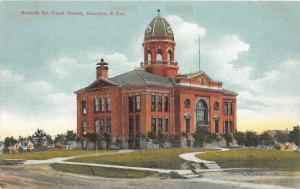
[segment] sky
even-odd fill
[[[48,1],[22,2],[12,2],[0,1],[0,139],[12,135],[16,136],[32,134],[38,127],[53,135],[71,129],[76,130],[76,98],[75,91],[90,84],[96,78],[95,65],[100,58],[104,58],[109,64],[109,77],[137,68],[143,59],[142,41],[145,29],[150,22],[157,14],[156,10],[161,9],[160,14],[171,24],[175,37],[175,60],[179,63],[181,73],[193,72],[198,69],[198,37],[201,36],[201,69],[214,79],[222,81],[224,88],[238,92],[237,103],[237,128],[242,131],[251,130],[260,132],[271,129],[287,129],[300,124],[300,2],[159,2],[52,2]],[[107,16],[88,16],[86,11],[107,13]],[[21,12],[36,11],[40,15],[26,15]],[[81,12],[83,15],[67,15],[67,12]],[[65,15],[52,15],[52,11],[65,13]],[[43,11],[48,11],[49,15],[42,15]]]

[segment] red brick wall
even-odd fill
[[[219,115],[219,128],[221,135],[224,131],[224,120],[233,121],[234,129],[236,132],[236,96],[224,95],[221,90],[213,90],[201,89],[192,87],[178,86],[174,88],[171,86],[156,86],[148,84],[149,85],[143,85],[127,86],[123,88],[115,86],[105,87],[100,90],[88,91],[83,92],[77,95],[77,132],[79,136],[82,136],[82,122],[87,120],[88,130],[90,133],[94,132],[94,119],[106,119],[111,118],[112,137],[122,137],[124,128],[124,136],[129,137],[129,115],[135,116],[140,114],[140,135],[146,135],[151,129],[151,117],[162,118],[168,117],[169,121],[169,134],[178,136],[185,132],[185,121],[184,117],[185,113],[191,114],[190,131],[192,135],[195,131],[195,109],[197,101],[200,97],[204,98],[208,102],[209,110],[209,117],[210,131],[214,134],[214,116]],[[164,96],[169,96],[169,111],[164,113],[164,108],[161,113],[157,111],[153,112],[151,110],[151,95],[162,96],[164,101]],[[111,112],[99,113],[94,113],[94,98],[95,94],[100,100],[100,97],[110,97],[111,101]],[[135,96],[137,95],[141,96],[141,111],[137,112],[129,113],[128,100],[128,96]],[[233,115],[224,115],[224,100],[232,101],[233,107]],[[81,107],[81,102],[83,98],[87,98],[87,114],[82,116]],[[184,107],[184,101],[188,98],[191,103],[189,108]],[[213,105],[217,100],[219,103],[219,109],[215,110]],[[122,103],[122,92],[123,94],[123,106]]]

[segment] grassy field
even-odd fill
[[[2,154],[0,155],[0,159],[24,159],[37,160],[41,160],[59,157],[66,157],[73,156],[84,155],[95,154],[96,152],[94,151],[74,150],[70,151],[50,151],[32,152],[19,153],[11,154]],[[98,153],[104,153],[107,151],[98,151]]]
[[[108,168],[91,166],[79,165],[72,165],[66,164],[55,163],[50,165],[54,170],[59,171],[73,173],[88,175],[95,176],[107,177],[118,178],[142,178],[156,174],[156,172],[149,171],[145,171],[131,170],[126,169]]]
[[[211,160],[215,161],[223,168],[260,168],[272,170],[289,171],[300,171],[300,152],[286,152],[274,150],[250,149],[244,149],[242,150],[236,150],[221,152],[210,152],[203,154],[198,154],[197,157],[207,160]]]
[[[21,163],[23,161],[19,160],[8,160],[0,159],[0,165],[16,165]]]
[[[176,169],[180,169],[182,165],[185,161],[179,157],[179,153],[180,154],[188,152],[204,151],[210,149],[196,148],[168,148],[164,149],[159,149],[147,150],[135,152],[120,154],[109,155],[85,157],[73,159],[69,161],[83,162],[94,163],[108,164],[121,165],[131,166],[144,167],[155,168]]]

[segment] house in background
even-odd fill
[[[150,23],[145,30],[143,45],[144,51],[144,60],[139,68],[113,77],[109,77],[108,72],[109,64],[102,59],[97,65],[96,70],[96,80],[86,87],[75,92],[77,95],[77,133],[80,138],[84,138],[87,134],[96,132],[101,136],[108,134],[115,140],[119,139],[138,138],[149,133],[156,136],[160,134],[171,136],[180,136],[183,134],[190,139],[197,129],[210,131],[212,133],[232,133],[236,132],[236,99],[237,93],[223,88],[222,82],[214,80],[203,71],[185,74],[179,74],[179,69],[180,63],[175,62],[175,41],[173,32],[169,23],[162,17],[158,14]]]

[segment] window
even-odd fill
[[[84,98],[82,101],[82,114],[84,114],[84,116],[87,112],[87,102]]]
[[[151,120],[151,132],[154,134],[156,134],[156,120],[157,119],[153,118]]]
[[[107,102],[106,106],[107,104],[107,112],[110,112],[111,110],[111,101],[109,97],[106,98],[106,104]]]
[[[215,133],[219,133],[219,120],[215,120]]]
[[[161,112],[162,110],[162,96],[158,96],[158,111]]]
[[[172,58],[172,53],[170,49],[168,52],[168,54],[167,59],[168,57],[167,61],[168,59],[168,64],[171,64]]]
[[[162,118],[159,118],[157,119],[158,123],[158,133],[162,134],[163,130],[162,129]]]
[[[105,125],[103,124],[105,124],[104,119],[101,119],[100,122],[100,136],[103,137],[104,135],[104,129]]]
[[[140,116],[136,116],[135,121],[136,131],[136,135],[139,135],[140,129]]]
[[[155,111],[156,109],[156,97],[157,96],[153,95],[151,97],[151,111]]]
[[[234,128],[233,121],[230,121],[229,124],[231,134],[232,133],[234,133]]]
[[[96,120],[94,121],[95,133],[97,133],[99,137],[100,135],[100,121],[99,120]]]
[[[169,132],[169,122],[168,118],[165,118],[165,126],[164,124],[165,128],[165,131],[166,133]]]
[[[225,121],[225,133],[229,133],[229,129],[228,126],[229,128],[228,121]]]
[[[188,117],[185,119],[186,123],[186,133],[190,133],[190,117]]]
[[[94,100],[94,112],[98,112],[99,110],[99,100],[95,95]]]
[[[111,135],[111,119],[107,119],[106,122],[106,126],[108,136],[109,135]]]
[[[190,100],[188,99],[187,98],[184,102],[185,108],[190,108]]]
[[[228,102],[228,114],[231,115],[232,115],[232,102]]]
[[[224,106],[224,114],[227,115],[228,115],[228,103],[229,102],[225,101]]]
[[[82,123],[82,128],[83,126],[82,132],[83,130],[83,135],[86,135],[87,133],[87,122],[85,121],[83,122]]]
[[[196,106],[196,115],[197,125],[200,126],[202,124],[207,125],[208,123],[208,108],[207,104],[204,100],[200,99],[202,100],[199,100]]]
[[[134,105],[132,104],[134,103],[133,100],[133,96],[129,96],[131,97],[128,97],[129,108],[129,112],[133,112]]]
[[[215,102],[214,105],[214,109],[217,110],[219,109],[219,102]]]
[[[141,97],[139,96],[135,96],[135,110],[136,112],[140,112],[141,108]]]
[[[162,50],[160,49],[158,49],[156,55],[156,62],[160,62],[161,64],[162,60]]]
[[[129,134],[132,135],[134,134],[134,127],[133,116],[129,116]]]
[[[147,55],[147,59],[148,63],[151,63],[152,56],[150,51],[148,51]]]
[[[105,99],[103,98],[102,97],[100,101],[101,103],[101,112],[104,112],[105,110]]]
[[[169,111],[169,98],[170,97],[166,96],[164,98],[164,111],[167,112]]]

